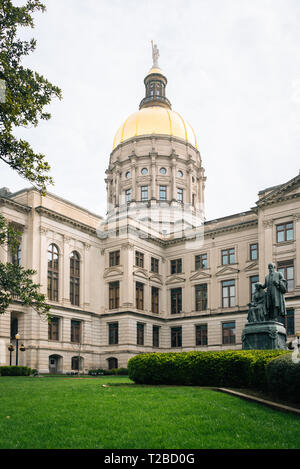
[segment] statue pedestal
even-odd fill
[[[263,322],[256,322],[248,323],[243,330],[242,335],[242,350],[264,349],[268,350],[277,349],[286,349],[286,330],[282,323],[275,321],[267,321]]]

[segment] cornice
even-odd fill
[[[97,236],[97,232],[96,229],[90,226],[85,224],[66,216],[42,206],[39,206],[35,208],[36,212],[41,215],[59,222],[76,228],[84,232],[92,235]]]
[[[10,206],[16,210],[23,213],[30,213],[32,210],[33,209],[29,206],[21,204],[17,202],[10,198],[2,197],[0,197],[0,205],[6,205]]]

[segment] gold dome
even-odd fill
[[[120,144],[134,137],[149,135],[166,135],[175,137],[183,140],[189,143],[194,147],[197,148],[197,140],[193,129],[178,113],[162,106],[152,106],[143,108],[129,116],[118,130],[114,138],[113,145],[113,150]]]

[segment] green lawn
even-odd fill
[[[7,449],[146,449],[231,449],[246,448],[285,449],[300,448],[300,418],[294,415],[281,412],[225,394],[204,388],[172,386],[140,386],[132,385],[127,377],[108,377],[82,379],[46,377],[37,378],[27,377],[0,377],[0,449]]]

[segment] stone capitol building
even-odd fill
[[[51,323],[39,316],[34,309],[22,305],[17,298],[6,313],[0,316],[0,366],[10,363],[9,343],[16,344],[15,336],[18,332],[26,350],[19,352],[18,363],[36,369],[41,373],[69,373],[79,369],[85,374],[89,369],[126,367],[129,359],[136,354],[146,352],[241,349],[243,328],[247,322],[248,306],[254,292],[254,285],[265,278],[268,263],[272,261],[287,281],[285,328],[288,341],[293,341],[300,328],[300,174],[282,184],[261,190],[253,207],[247,211],[213,220],[206,220],[204,215],[205,171],[194,131],[181,115],[174,111],[166,94],[167,79],[158,65],[158,50],[153,44],[153,65],[145,78],[145,93],[138,110],[129,116],[115,134],[105,181],[107,190],[107,217],[99,216],[51,193],[43,197],[34,187],[13,193],[4,186],[0,191],[0,211],[6,220],[22,232],[18,252],[13,254],[6,248],[0,248],[0,262],[14,262],[36,271],[35,279],[51,306]],[[11,357],[15,365],[15,351]]]

